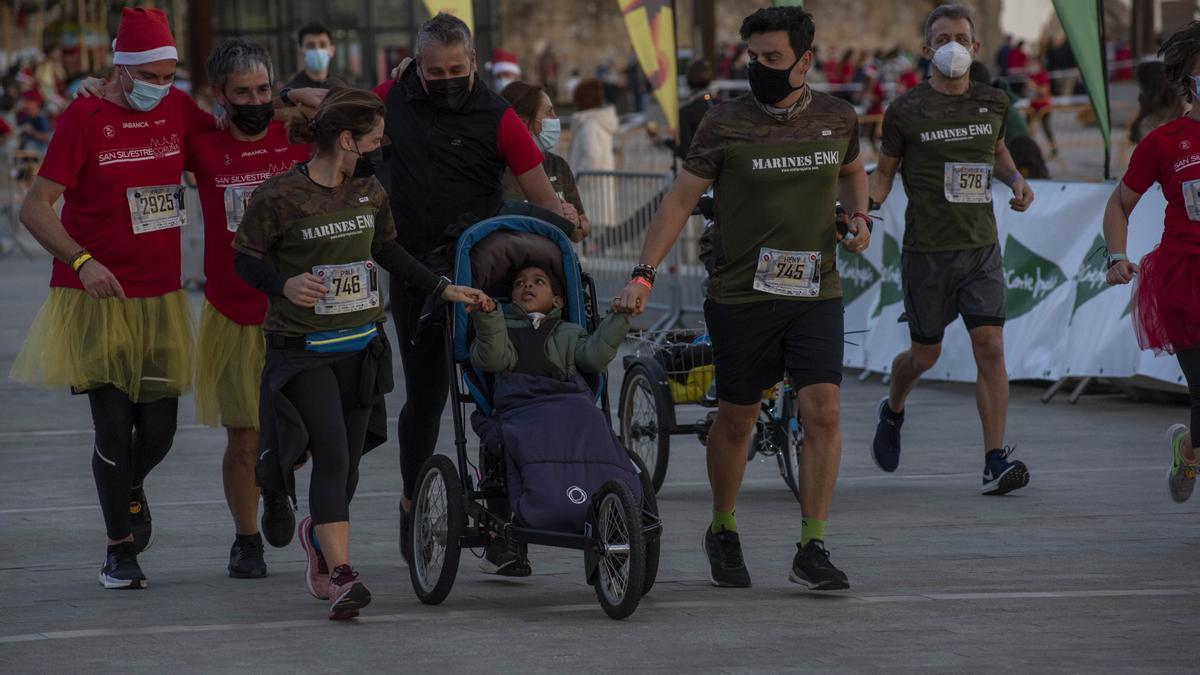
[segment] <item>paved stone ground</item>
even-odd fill
[[[394,442],[366,456],[354,509],[353,557],[376,599],[358,622],[334,625],[304,589],[300,547],[268,551],[269,578],[233,581],[224,575],[232,528],[222,497],[219,474],[222,433],[194,426],[190,398],[184,398],[175,449],[146,484],[159,538],[142,559],[151,587],[143,592],[103,591],[95,581],[104,546],[88,458],[91,439],[85,398],[27,389],[5,379],[0,384],[0,530],[9,544],[0,554],[0,671],[318,672],[365,669],[470,672],[631,670],[771,672],[784,671],[1190,671],[1196,668],[1200,499],[1177,506],[1166,495],[1164,428],[1186,417],[1183,406],[1131,402],[1121,397],[1086,397],[1079,405],[1038,403],[1038,386],[1018,385],[1013,388],[1011,438],[1034,473],[1031,487],[1005,498],[978,496],[980,457],[972,388],[959,385],[922,384],[911,401],[903,466],[896,476],[878,473],[867,453],[880,386],[848,380],[843,397],[845,452],[829,537],[834,559],[851,576],[850,592],[813,595],[786,581],[799,525],[799,510],[770,460],[750,466],[738,518],[755,587],[748,590],[712,589],[698,544],[709,510],[702,449],[694,439],[678,437],[660,503],[666,530],[659,583],[630,620],[615,623],[604,616],[582,577],[582,557],[572,552],[534,548],[535,575],[527,581],[502,581],[480,574],[468,555],[451,596],[440,608],[417,603],[396,547],[399,473]],[[0,264],[0,368],[6,374],[30,320],[43,298],[47,264],[9,258]],[[442,448],[449,448],[449,419],[445,419]],[[393,415],[403,396],[392,396]]]

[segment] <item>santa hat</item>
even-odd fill
[[[131,8],[127,7],[122,10],[122,16],[117,36],[113,43],[114,56],[113,61],[114,65],[137,65],[166,60],[178,60],[178,54],[165,13],[159,8]]]
[[[501,48],[497,48],[493,50],[492,60],[490,66],[491,70],[494,75],[511,74],[519,77],[522,73],[515,54]]]

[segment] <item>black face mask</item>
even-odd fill
[[[424,80],[426,85],[429,98],[435,107],[448,112],[453,112],[462,108],[470,94],[470,75],[460,77],[432,80]]]
[[[748,78],[752,93],[759,102],[765,105],[773,105],[783,100],[794,91],[801,89],[804,85],[797,87],[791,86],[789,80],[791,72],[799,62],[799,58],[788,69],[776,69],[770,68],[756,61],[751,62],[748,67]]]
[[[357,178],[366,178],[376,175],[376,169],[383,161],[383,152],[382,147],[365,153],[358,152],[359,156],[352,177]]]
[[[269,101],[262,104],[229,104],[229,111],[230,120],[239,130],[248,135],[253,136],[257,135],[265,130],[273,119],[274,113],[274,105]]]

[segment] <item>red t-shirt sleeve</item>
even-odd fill
[[[1157,158],[1155,150],[1159,135],[1152,132],[1136,145],[1133,152],[1127,169],[1122,180],[1125,185],[1138,194],[1142,194],[1156,182],[1158,173]]]
[[[514,175],[519,176],[541,164],[544,159],[531,134],[512,108],[507,108],[502,116],[499,125],[497,139],[497,149]]]
[[[12,133],[13,129],[6,121],[3,117],[0,117],[0,137],[6,136]]]
[[[90,154],[90,133],[85,127],[85,116],[80,112],[87,103],[86,99],[76,99],[63,113],[59,119],[50,142],[38,175],[69,188],[74,188]]]
[[[184,113],[187,120],[185,127],[185,134],[188,139],[193,138],[201,134],[216,130],[216,124],[213,115],[201,109],[190,96],[182,94]]]
[[[394,83],[395,82],[390,79],[381,83],[375,87],[372,90],[381,100],[386,101],[388,94]]]

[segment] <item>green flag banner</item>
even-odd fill
[[[804,7],[804,0],[773,0],[773,6],[795,6]]]
[[[1095,113],[1105,145],[1106,158],[1110,150],[1110,125],[1105,63],[1105,46],[1102,39],[1102,17],[1099,11],[1099,3],[1088,0],[1052,0],[1075,57]],[[1109,169],[1105,166],[1106,175]]]

